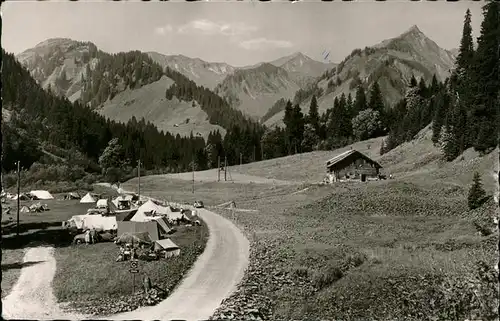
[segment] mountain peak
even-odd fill
[[[296,52],[294,53],[291,55],[290,54],[290,58],[304,58],[308,57],[301,52]]]
[[[410,36],[408,35],[416,36],[420,36],[424,35],[425,36],[423,32],[419,29],[417,25],[412,25],[408,30],[404,32],[401,36]]]
[[[50,45],[56,45],[64,43],[72,42],[76,42],[75,40],[68,38],[50,38],[46,40],[39,43],[35,46],[35,48]]]

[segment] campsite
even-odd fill
[[[9,253],[6,263],[20,262],[27,246],[31,247],[43,244],[54,246],[57,268],[53,285],[56,298],[66,304],[68,310],[76,309],[88,315],[129,311],[143,305],[155,304],[165,297],[175,287],[203,249],[208,237],[208,230],[202,219],[189,210],[174,208],[143,198],[140,205],[137,195],[129,194],[120,194],[114,189],[96,186],[93,192],[75,192],[50,195],[46,194],[36,200],[29,197],[30,193],[21,194],[20,206],[29,210],[20,212],[19,239],[17,236],[16,216],[17,199],[8,199],[6,192],[2,209],[11,208],[7,215],[2,215],[2,229],[3,235],[2,254]],[[2,266],[2,297],[7,294],[15,282],[21,266]],[[118,260],[123,248],[136,252],[135,259],[140,265],[135,284],[129,267],[131,256]],[[142,285],[144,275],[148,276],[155,287],[154,295],[144,296]],[[42,213],[28,209],[40,200],[48,209]],[[92,241],[88,236],[91,231],[97,231]]]

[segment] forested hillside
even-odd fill
[[[118,93],[128,88],[135,89],[147,84],[154,82],[160,79],[163,73],[162,67],[151,59],[148,55],[139,51],[132,51],[130,52],[123,52],[113,55],[105,54],[101,54],[95,67],[92,69],[87,65],[86,77],[82,79],[83,87],[81,100],[83,104],[90,104],[91,107],[95,108],[107,100],[112,98]]]
[[[341,95],[354,95],[358,87],[362,86],[365,91],[369,91],[376,81],[383,94],[384,105],[393,106],[405,96],[409,81],[413,77],[422,78],[429,84],[435,75],[439,81],[443,81],[450,75],[454,58],[451,52],[443,49],[421,32],[417,26],[413,26],[399,36],[384,41],[371,47],[366,47],[362,49],[355,49],[335,67],[325,72],[310,86],[304,90],[294,99],[293,103],[299,103],[303,113],[307,112],[313,95],[316,96],[320,112],[325,112],[330,106],[336,96],[339,100]],[[266,122],[267,125],[283,125],[282,120],[284,114],[282,110],[279,114],[269,118]]]
[[[174,96],[179,99],[187,101],[196,100],[209,117],[209,123],[219,125],[227,130],[226,136],[224,138],[224,147],[229,164],[237,164],[240,160],[240,156],[244,163],[252,161],[261,160],[261,148],[260,139],[265,129],[259,124],[255,122],[246,116],[240,111],[231,108],[228,102],[208,89],[198,85],[180,73],[167,67],[165,72],[167,76],[176,82],[166,90],[166,98],[171,100]],[[220,147],[215,147],[209,136],[207,149],[220,149]]]
[[[319,105],[314,86],[305,91],[297,93],[294,102],[289,101],[284,104],[281,100],[272,108],[276,110],[284,108],[283,127],[267,131],[262,140],[265,158],[270,158],[314,150],[339,148],[355,141],[363,140],[389,134],[380,148],[381,155],[404,142],[413,140],[417,133],[432,122],[433,142],[443,150],[444,159],[451,161],[471,146],[477,151],[484,153],[491,151],[498,143],[500,80],[499,36],[500,24],[499,3],[490,2],[484,8],[484,19],[478,41],[478,48],[474,52],[470,23],[470,11],[466,13],[463,34],[456,65],[449,78],[441,83],[435,75],[428,81],[429,76],[423,76],[418,80],[413,75],[408,82],[402,84],[405,94],[394,107],[388,106],[378,81],[374,81],[367,91],[362,83],[355,86],[355,95],[342,93],[324,113],[319,113]],[[308,113],[303,113],[300,102],[308,93],[312,93]],[[395,45],[392,40],[389,45]]]
[[[2,171],[6,172],[14,169],[15,161],[20,160],[23,168],[30,168],[34,162],[47,162],[42,159],[42,147],[54,150],[65,151],[65,155],[84,155],[81,159],[68,158],[65,166],[78,167],[88,172],[100,173],[103,168],[99,168],[99,157],[112,139],[117,138],[121,147],[123,168],[135,167],[140,156],[145,169],[163,169],[169,171],[180,171],[191,168],[191,162],[204,152],[205,144],[203,138],[188,138],[174,137],[168,133],[159,132],[154,125],[132,119],[126,124],[115,123],[106,119],[79,103],[71,103],[65,98],[57,97],[48,90],[43,90],[23,67],[15,60],[14,56],[2,51],[3,68],[2,73],[2,89],[3,107],[11,112],[10,121],[2,124],[3,144]]]

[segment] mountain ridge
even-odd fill
[[[362,85],[366,93],[375,81],[379,83],[386,106],[392,106],[402,98],[412,76],[421,77],[429,84],[434,74],[440,82],[447,78],[454,65],[455,56],[450,52],[440,47],[423,33],[417,26],[413,25],[398,36],[385,40],[365,49],[356,49],[334,68],[325,73],[322,77],[318,78],[314,85],[323,91],[317,98],[319,111],[321,113],[332,107],[334,98],[345,94],[346,96],[350,93],[354,97],[357,86]],[[285,111],[281,111],[269,117],[264,124],[268,126],[283,126],[282,119]],[[303,113],[308,112],[311,96],[299,102]]]

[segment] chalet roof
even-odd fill
[[[377,166],[381,168],[382,166],[377,162],[367,156],[356,150],[352,149],[351,149],[336,156],[327,161],[326,164],[327,167],[330,167],[336,164],[350,156],[354,154],[358,154],[363,158],[373,163]]]

